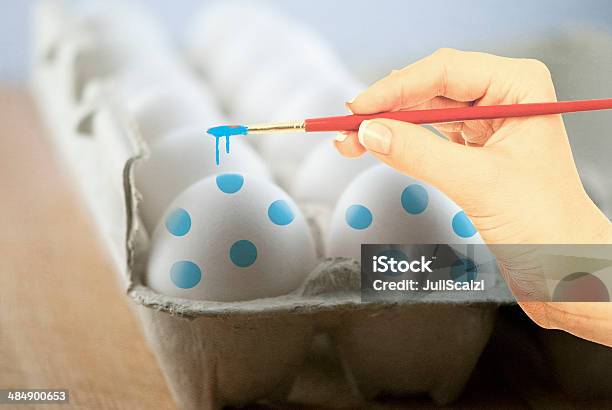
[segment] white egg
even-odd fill
[[[131,72],[139,73],[142,78],[150,78],[162,72],[172,75],[171,68],[174,56],[169,53],[147,54],[135,55],[132,51],[97,42],[88,35],[64,42],[60,51],[68,54],[66,61],[62,61],[58,69],[66,76],[69,82],[68,92],[72,102],[81,102],[83,91],[88,85],[95,81],[107,81],[126,75]]]
[[[243,44],[236,44],[237,50],[227,49],[226,53],[240,53],[243,60],[248,60],[250,53],[242,53],[238,51],[245,48],[250,50],[252,62],[244,62],[242,72],[237,72],[237,68],[222,71],[227,83],[226,89],[219,89],[223,94],[227,104],[233,107],[238,115],[245,113],[258,114],[263,110],[267,110],[267,114],[281,106],[290,98],[314,86],[322,79],[338,80],[339,85],[346,80],[348,74],[343,69],[341,64],[333,53],[316,39],[301,31],[294,30],[290,33],[276,33],[277,40],[275,44],[265,43],[251,46]],[[261,40],[257,36],[253,36],[253,42]],[[235,61],[228,57],[223,60]],[[229,75],[233,72],[233,82]],[[266,99],[261,99],[264,94]]]
[[[225,140],[221,140],[219,145],[220,165],[216,166],[215,139],[206,133],[205,128],[195,127],[186,127],[169,133],[150,146],[150,157],[138,163],[135,168],[135,179],[136,187],[143,197],[140,209],[142,219],[149,232],[152,232],[163,212],[176,196],[190,185],[205,177],[218,173],[233,172],[238,172],[246,175],[270,179],[270,173],[261,159],[249,145],[237,138],[230,140],[230,155],[225,152]]]
[[[118,50],[112,50],[97,43],[88,36],[85,36],[63,42],[61,48],[58,53],[68,53],[67,61],[60,61],[59,70],[66,79],[67,85],[64,87],[68,98],[72,103],[81,103],[85,88],[93,81],[106,79],[120,71],[123,66],[127,65],[129,60]]]
[[[282,39],[285,25],[281,19],[271,25],[261,21],[262,19],[256,14],[249,17],[246,22],[230,32],[230,36],[226,37],[212,49],[203,44],[193,44],[191,48],[194,62],[197,68],[205,74],[213,87],[222,97],[225,103],[229,104],[242,94],[243,87],[249,84],[261,65],[270,61],[265,54],[261,59],[257,59],[258,47],[253,46],[261,36],[268,37],[274,36]],[[277,61],[281,58],[289,57],[280,53],[273,60]],[[266,51],[274,48],[274,44],[270,44]],[[223,43],[223,48],[217,45]]]
[[[323,134],[317,135],[298,133],[260,135],[256,142],[258,150],[264,159],[269,165],[275,178],[280,185],[288,189],[293,181],[299,166],[318,143],[322,141],[330,143],[332,136],[331,134]]]
[[[296,289],[317,263],[313,241],[307,223],[296,205],[286,193],[273,184],[265,180],[238,174],[219,174],[205,179],[193,185],[179,195],[167,210],[152,239],[147,270],[147,283],[154,290],[162,294],[190,299],[220,301],[239,301],[283,295]]]
[[[111,78],[108,82],[116,89],[119,98],[124,100],[134,95],[145,93],[151,88],[157,87],[160,83],[167,84],[172,84],[181,89],[190,87],[194,87],[202,94],[204,98],[211,93],[204,84],[200,83],[188,70],[188,68],[175,59],[161,59],[154,61],[144,61],[131,66],[126,70]],[[214,105],[212,98],[207,98],[211,101],[211,105]]]
[[[306,87],[300,89],[300,92],[292,92],[288,93],[286,101],[283,101],[275,110],[271,117],[278,120],[297,119],[322,116],[337,115],[346,115],[350,114],[345,107],[345,102],[350,100],[357,95],[358,91],[362,88],[361,84],[353,79],[342,67],[335,67],[332,71],[325,74],[311,78]]]
[[[278,64],[273,61],[261,64],[255,69],[249,72],[247,80],[235,98],[227,98],[227,102],[232,108],[233,115],[246,121],[260,122],[264,119],[278,117],[279,111],[288,116],[280,120],[296,119],[319,115],[330,115],[336,113],[346,113],[343,103],[354,96],[353,92],[345,91],[353,85],[350,77],[343,71],[339,65],[329,59],[315,58],[316,63],[312,62],[313,56],[300,56],[282,64]],[[327,97],[327,101],[334,101],[333,106],[314,104],[292,114],[289,110],[295,105],[291,101],[308,101],[307,96],[315,93]]]
[[[257,7],[244,2],[223,2],[205,6],[196,13],[187,32],[187,38],[185,39],[187,52],[189,57],[196,66],[206,71],[212,60],[217,58],[221,49],[220,45],[228,43],[232,38],[237,37],[236,33],[242,30],[243,25],[249,25],[253,20],[252,16],[256,14]],[[249,18],[244,18],[243,22],[230,30],[227,29],[226,22],[235,18],[244,17],[249,14]]]
[[[219,109],[210,96],[203,92],[201,86],[196,83],[191,85],[187,80],[173,81],[169,78],[167,83],[161,84],[127,98],[125,102],[126,111],[130,119],[138,129],[142,138],[151,145],[159,138],[176,129],[190,125],[201,124],[204,130],[212,125],[222,123],[223,118]]]
[[[437,189],[411,177],[399,173],[386,165],[379,165],[364,171],[351,182],[340,198],[334,212],[327,244],[327,254],[334,257],[341,256],[360,260],[361,244],[457,244],[482,243],[480,236],[469,219],[459,206]]]
[[[298,166],[321,141],[330,140],[334,137],[334,133],[290,133],[286,134],[273,134],[256,136],[258,147],[264,159],[270,163],[276,178],[283,183],[291,181]],[[320,116],[341,114],[345,110],[343,103],[350,98],[351,92],[354,88],[353,81],[346,80],[342,82],[330,83],[323,79],[317,84],[301,93],[290,98],[270,116],[270,118],[287,120]]]
[[[53,8],[48,6],[43,11],[49,12],[50,8],[53,15],[49,17],[57,19],[53,28],[45,42],[51,49],[47,50],[51,58],[64,43],[74,41],[86,36],[100,47],[111,48],[128,56],[131,54],[135,60],[141,58],[144,52],[153,55],[159,55],[163,54],[172,48],[158,20],[148,13],[146,9],[127,4],[126,2],[107,1],[101,2],[81,4],[75,8],[52,4]],[[55,23],[45,21],[46,25]]]
[[[98,104],[102,101],[107,102],[111,98],[119,105],[125,104],[126,101],[132,101],[150,93],[152,89],[157,88],[160,83],[177,85],[173,88],[181,89],[195,86],[201,90],[201,94],[205,97],[210,94],[205,85],[195,80],[183,65],[173,60],[158,59],[154,61],[144,60],[124,68],[120,71],[103,78],[97,78],[86,83],[82,99],[83,107]],[[211,96],[209,105],[215,106]]]
[[[365,170],[379,163],[374,157],[367,153],[357,158],[346,158],[341,155],[330,141],[323,141],[313,150],[309,154],[298,170],[294,178],[290,191],[293,197],[300,202],[321,204],[333,208],[341,194],[352,180]]]
[[[306,70],[315,71],[325,61],[332,60],[333,54],[328,45],[315,33],[274,8],[243,4],[239,5],[226,3],[214,7],[206,8],[196,21],[196,26],[190,35],[189,44],[190,55],[196,66],[206,74],[214,88],[222,97],[225,104],[232,106],[242,100],[246,89],[258,83],[256,79],[258,73],[278,72],[282,71],[295,72],[300,65]],[[223,22],[241,20],[240,24],[230,31],[225,29]],[[258,95],[256,104],[263,105],[264,100]],[[292,82],[291,87],[301,86],[299,82]],[[277,75],[277,81],[284,82],[283,78]],[[266,100],[270,99],[270,93],[266,93]],[[333,66],[339,64],[334,58]],[[290,64],[293,69],[284,68]],[[279,85],[272,84],[276,89]]]
[[[87,2],[79,4],[71,12],[72,19],[67,22],[65,36],[80,31],[95,34],[99,40],[114,45],[115,47],[128,48],[135,54],[139,54],[146,50],[152,52],[157,49],[159,53],[171,49],[169,41],[159,20],[144,7],[140,7],[131,2],[117,1],[106,1],[102,2]]]
[[[60,31],[55,34],[56,38],[51,41],[47,51],[49,59],[53,60],[55,56],[68,53],[70,61],[60,70],[68,72],[70,86],[67,87],[71,101],[79,102],[84,89],[89,82],[105,78],[122,71],[133,65],[145,66],[143,62],[169,60],[171,56],[171,48],[159,24],[142,9],[125,5],[118,2],[105,2],[100,5],[91,5],[67,12]]]

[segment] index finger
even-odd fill
[[[450,49],[440,49],[431,55],[398,71],[394,71],[389,75],[378,81],[361,93],[349,104],[349,108],[356,114],[364,114],[405,109],[421,104],[436,97],[441,96],[457,101],[472,101],[482,98],[486,93],[493,81],[494,76],[500,74],[495,67],[512,59],[476,52],[466,52]]]

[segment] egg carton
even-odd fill
[[[82,57],[92,44],[74,44],[70,38],[49,41],[49,34],[71,24],[73,20],[57,2],[42,2],[36,10],[32,79],[33,91],[54,146],[73,175],[126,292],[136,303],[135,311],[140,319],[147,340],[158,360],[175,399],[181,408],[196,409],[248,404],[261,400],[281,402],[291,397],[294,381],[304,367],[313,339],[323,333],[331,340],[332,349],[341,362],[357,403],[376,398],[380,394],[428,394],[438,404],[450,403],[460,394],[489,338],[498,306],[513,301],[502,280],[486,295],[468,299],[455,293],[434,293],[417,301],[361,301],[360,268],[358,261],[345,258],[324,258],[295,291],[282,296],[238,302],[195,301],[157,294],[145,284],[145,270],[150,235],[139,213],[140,194],[136,189],[134,171],[136,164],[146,160],[151,142],[143,137],[147,123],[160,120],[156,114],[141,115],[143,107],[169,107],[173,102],[165,92],[147,94],[148,104],[131,106],[110,80],[139,71],[131,62],[120,61],[105,72],[91,72],[81,66]],[[321,255],[323,251],[322,241],[331,209],[301,203]],[[155,127],[171,129],[186,120],[182,117]],[[130,20],[130,25],[138,25],[140,20]],[[129,61],[129,43],[125,53]],[[150,87],[145,80],[142,89]]]

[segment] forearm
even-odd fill
[[[601,344],[612,347],[612,302],[520,302],[519,304],[532,320],[544,328],[563,330],[576,336]],[[598,223],[593,224],[592,228],[586,237],[575,238],[574,243],[607,244],[612,245],[612,223],[597,209],[592,219]],[[612,289],[608,289],[608,293],[612,293]],[[612,279],[607,282],[612,282]]]

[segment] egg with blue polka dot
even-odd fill
[[[231,140],[231,154],[225,154],[225,141],[222,141],[220,166],[215,163],[215,140],[198,126],[187,126],[172,131],[151,145],[149,157],[140,161],[136,165],[134,174],[136,187],[143,199],[139,204],[140,215],[144,224],[148,231],[152,232],[158,223],[165,209],[177,195],[190,185],[204,178],[218,173],[237,172],[264,178],[272,179],[267,167],[259,156],[250,146],[240,139]]]
[[[385,165],[377,165],[359,174],[347,187],[341,196],[335,208],[326,245],[326,255],[334,257],[341,256],[360,260],[361,244],[459,244],[482,243],[480,236],[470,220],[460,207],[437,189],[418,180],[400,173]]]
[[[164,213],[152,237],[147,268],[147,283],[153,290],[166,295],[189,299],[213,301],[240,301],[277,296],[289,293],[299,286],[317,263],[314,243],[308,225],[296,204],[284,191],[266,179],[238,173],[224,173],[203,179],[184,190],[170,205]]]

